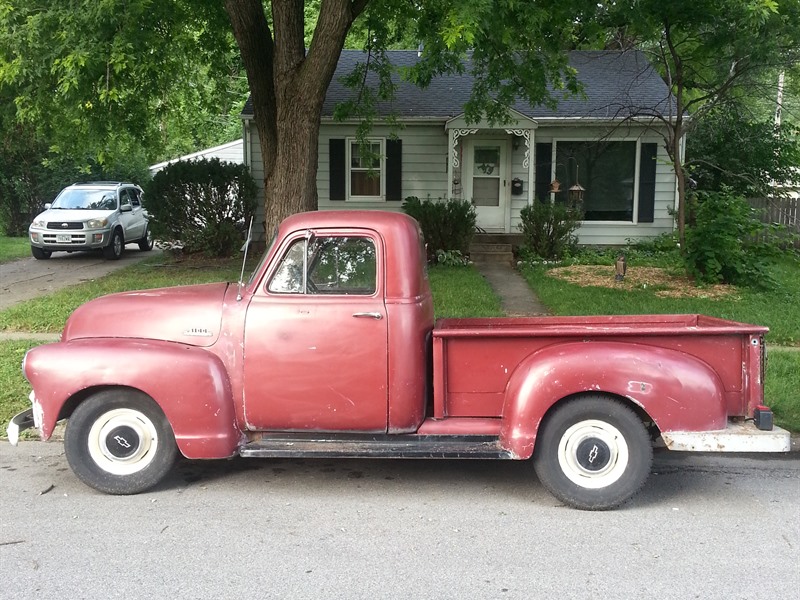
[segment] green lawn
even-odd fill
[[[778,283],[777,289],[766,291],[739,289],[733,294],[722,299],[702,298],[663,298],[656,295],[657,289],[637,289],[629,290],[600,287],[583,287],[549,276],[548,271],[552,266],[522,266],[522,272],[531,287],[547,307],[556,315],[644,314],[699,313],[749,323],[768,326],[770,330],[766,340],[771,344],[793,346],[800,346],[800,261],[791,257],[787,257],[774,267],[773,274]],[[638,265],[629,263],[628,270],[635,270]]]
[[[27,237],[12,237],[0,236],[0,263],[31,256],[30,245]]]

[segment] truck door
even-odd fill
[[[383,251],[379,237],[370,232],[344,231],[338,234],[299,233],[285,242],[282,257],[250,302],[246,316],[244,359],[244,412],[248,428],[254,430],[290,431],[295,430],[386,432],[388,419],[387,376],[387,323],[381,269]]]

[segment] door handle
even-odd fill
[[[357,312],[352,315],[353,317],[360,318],[372,318],[378,320],[383,318],[381,313],[377,312]]]

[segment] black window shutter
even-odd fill
[[[552,143],[536,143],[535,146],[535,197],[540,201],[550,201],[550,188],[552,168]]]
[[[386,201],[402,201],[402,140],[398,139],[386,139]]]
[[[329,178],[330,187],[329,192],[331,201],[344,201],[346,193],[346,166],[345,162],[346,158],[345,143],[345,139],[329,139],[329,167],[330,169]]]
[[[658,143],[641,143],[640,162],[638,208],[638,223],[654,223],[655,190]]]

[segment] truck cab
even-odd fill
[[[428,387],[426,377],[430,335],[434,325],[433,302],[424,265],[425,253],[417,223],[405,216],[385,213],[378,228],[373,213],[348,213],[345,227],[340,216],[320,212],[312,227],[302,215],[287,219],[280,229],[277,241],[247,289],[247,307],[244,331],[244,421],[248,430],[323,431],[355,431],[369,433],[414,432],[423,422]]]

